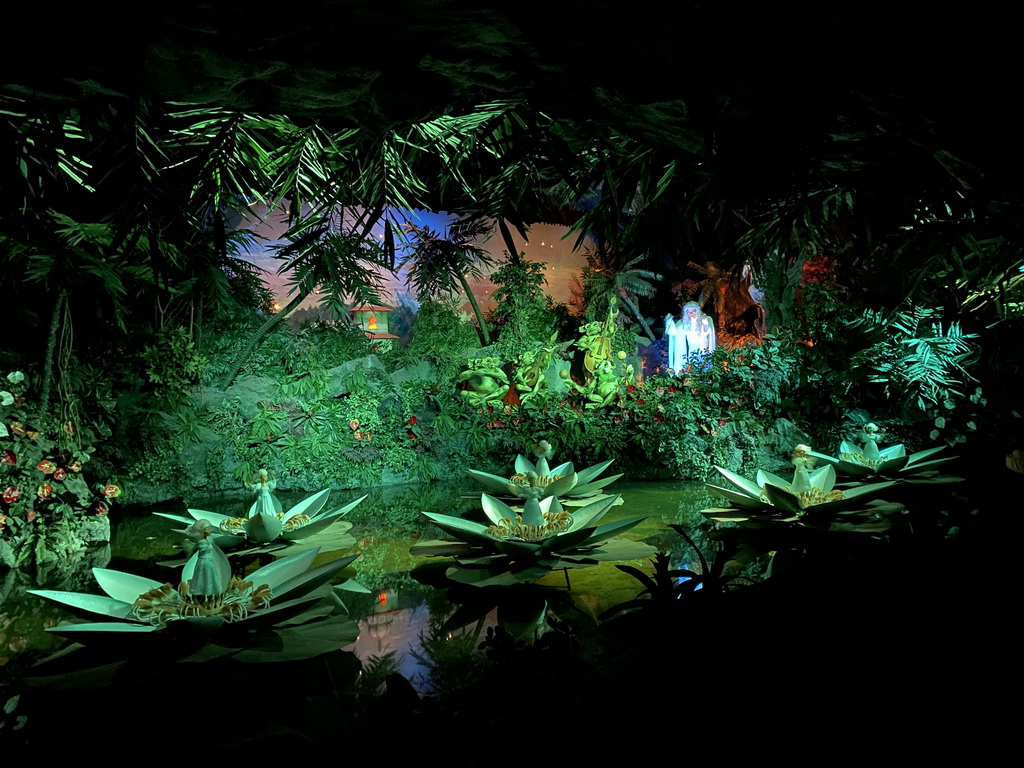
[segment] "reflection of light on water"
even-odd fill
[[[419,692],[427,692],[429,688],[429,672],[413,655],[422,651],[421,636],[429,630],[429,609],[424,605],[408,608],[389,610],[385,607],[389,599],[385,598],[384,603],[378,598],[377,610],[369,616],[359,621],[360,634],[354,644],[346,646],[343,650],[352,652],[365,666],[374,657],[381,657],[392,652],[400,674],[412,683]],[[395,604],[397,596],[391,595],[390,604]]]

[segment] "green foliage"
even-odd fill
[[[148,381],[153,386],[159,407],[168,412],[178,411],[185,405],[193,388],[198,384],[208,360],[197,352],[196,345],[184,327],[175,326],[162,328],[152,343],[145,346],[141,355]]]
[[[867,372],[869,381],[883,386],[886,397],[900,402],[905,408],[915,406],[921,411],[964,398],[967,383],[974,380],[968,369],[977,362],[978,350],[972,340],[977,334],[964,334],[958,322],[952,322],[944,327],[941,321],[942,309],[912,306],[888,317],[882,312],[865,311],[862,317],[850,323],[850,327],[862,331],[869,346],[853,358],[853,367]]]
[[[105,477],[100,481],[88,467],[105,431],[80,420],[70,421],[34,410],[27,397],[27,380],[20,371],[8,374],[0,399],[0,538],[3,565],[38,564],[67,557],[90,541],[88,519],[107,515],[115,498],[121,497],[122,489]],[[104,521],[100,527],[110,530]]]
[[[526,350],[547,340],[551,335],[554,319],[545,299],[543,288],[546,282],[544,275],[546,265],[542,262],[529,262],[521,255],[518,261],[506,261],[490,275],[491,282],[498,286],[491,297],[496,303],[492,316],[500,331],[497,346],[503,359],[513,359]]]
[[[411,357],[434,361],[439,371],[439,381],[453,381],[456,373],[462,367],[469,352],[477,348],[478,340],[474,330],[451,304],[434,301],[427,301],[421,305],[412,329],[412,335],[407,351]]]

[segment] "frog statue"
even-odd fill
[[[521,401],[525,402],[536,395],[546,385],[545,372],[550,364],[556,349],[557,331],[550,338],[547,346],[524,351],[517,360],[517,367],[513,376],[514,385],[521,397]]]
[[[616,319],[619,314],[614,297],[610,304],[607,318],[602,322],[594,321],[581,326],[582,337],[576,341],[576,346],[584,352],[583,366],[588,381],[592,381],[596,376],[596,372],[602,362],[611,360],[611,338],[616,329]]]
[[[592,379],[584,386],[570,382],[574,389],[585,396],[588,402],[585,407],[589,409],[608,406],[614,401],[619,394],[622,386],[622,377],[616,374],[611,360],[605,360],[599,363]]]
[[[501,401],[509,389],[510,383],[507,374],[502,370],[500,358],[495,357],[486,357],[468,360],[467,369],[457,377],[457,384],[467,383],[469,388],[461,390],[461,395],[474,405],[496,404]]]

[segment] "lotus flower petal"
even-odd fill
[[[195,520],[207,520],[215,527],[219,526],[221,522],[231,519],[231,516],[218,513],[194,509],[187,509],[189,515]]]
[[[832,465],[828,464],[809,473],[808,477],[812,485],[827,494],[834,488],[836,480],[836,474]]]
[[[739,475],[721,467],[714,467],[728,480],[747,495],[753,499],[760,501],[761,492],[762,490],[760,486]]]
[[[544,525],[544,518],[541,510],[539,500],[532,498],[525,500],[521,516],[523,525],[536,526],[540,526]]]
[[[98,622],[94,623],[64,624],[55,627],[47,628],[47,631],[58,634],[85,633],[95,632],[106,633],[114,632],[119,633],[147,633],[157,631],[158,627],[146,624],[115,622]]]
[[[332,576],[347,567],[360,556],[356,554],[330,562],[309,570],[304,571],[283,582],[272,588],[274,592],[274,604],[281,595],[298,592],[289,599],[294,599],[329,581]]]
[[[578,481],[581,485],[588,483],[599,475],[613,463],[612,459],[606,461],[581,470],[577,472],[578,477]],[[620,473],[617,477],[621,477]]]
[[[280,538],[287,541],[294,541],[307,538],[329,527],[340,520],[345,513],[342,510],[337,512],[321,517],[303,526],[282,533]]]
[[[424,512],[423,514],[439,527],[457,537],[470,537],[477,543],[490,544],[494,539],[487,534],[488,527],[481,524],[451,516]],[[470,538],[465,539],[470,542]]]
[[[563,477],[569,475],[575,474],[574,466],[572,462],[565,462],[550,470],[549,475]]]
[[[619,496],[606,498],[600,501],[594,502],[573,512],[572,517],[573,522],[568,531],[574,531],[588,526],[600,520],[614,505]]]
[[[487,494],[482,494],[481,499],[483,511],[493,524],[498,525],[504,519],[510,520],[514,522],[516,518],[516,513],[512,508],[500,500]],[[428,515],[432,520],[434,516]]]
[[[573,488],[571,492],[573,496],[585,496],[592,495],[622,477],[622,473],[584,484],[580,483]]]
[[[763,489],[766,484],[771,484],[781,488],[788,488],[791,484],[791,480],[786,480],[772,473],[758,469],[756,476],[757,485]]]
[[[760,496],[753,498],[743,493],[733,490],[709,484],[706,484],[707,489],[732,501],[740,507],[748,509],[761,509],[769,505],[766,501],[761,500]]]
[[[595,528],[594,532],[587,540],[587,544],[592,544],[599,543],[619,534],[631,529],[647,519],[645,517],[640,516],[627,518],[602,525]]]
[[[245,524],[246,535],[251,540],[260,543],[268,543],[278,538],[283,530],[283,521],[279,518],[268,513],[260,512],[249,518]]]
[[[489,488],[496,491],[503,492],[511,492],[515,493],[515,491],[509,488],[509,479],[477,470],[468,470],[469,475]]]
[[[765,487],[764,492],[773,506],[785,511],[795,513],[801,512],[804,508],[798,496],[788,490],[781,488],[769,483]]]
[[[222,594],[226,589],[232,575],[232,570],[227,557],[219,548],[211,544],[207,548],[199,550],[190,557],[182,571],[182,581],[190,583],[192,593],[196,595],[213,595]]]
[[[522,455],[518,455],[515,461],[515,470],[517,474],[525,474],[528,472],[534,472],[538,474],[541,474],[535,465]]]
[[[277,560],[255,571],[245,578],[256,586],[266,584],[273,590],[279,585],[284,583],[307,570],[313,562],[319,553],[319,548],[312,548]]]
[[[102,590],[108,595],[115,599],[131,605],[137,600],[139,596],[153,589],[160,588],[164,582],[160,582],[147,578],[110,569],[93,568],[93,574]]]
[[[50,590],[27,590],[27,592],[71,607],[97,614],[124,619],[130,615],[131,605],[143,592],[136,593],[129,602],[106,596]]]
[[[301,501],[289,510],[282,518],[283,523],[295,516],[300,514],[304,514],[312,518],[316,516],[322,509],[325,505],[328,497],[330,493],[330,489],[326,489]]]
[[[563,476],[552,482],[544,489],[544,494],[550,496],[558,496],[569,492],[577,485],[578,479],[576,473],[572,473],[567,475]]]

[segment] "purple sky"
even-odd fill
[[[570,287],[573,276],[578,275],[586,262],[581,252],[573,253],[572,248],[576,238],[575,234],[563,240],[568,228],[550,224],[536,224],[530,228],[528,241],[524,242],[513,229],[513,237],[519,249],[531,261],[542,261],[546,263],[547,293],[559,302],[567,302],[571,291]],[[268,216],[265,207],[254,212],[263,219],[244,221],[240,228],[249,229],[262,238],[249,256],[250,260],[266,271],[264,277],[282,305],[287,298],[286,275],[276,275],[279,262],[273,256],[273,246],[282,243],[281,236],[286,229],[284,212],[280,210]],[[407,221],[441,231],[455,217],[449,214],[415,210],[408,215]],[[481,281],[475,281],[470,284],[485,312],[494,305],[488,299],[495,287],[486,277]],[[400,271],[397,277],[385,272],[383,276],[389,293],[388,300],[391,304],[399,293],[409,293],[404,283],[404,273]],[[496,234],[483,244],[499,265],[503,260],[504,240]],[[310,297],[300,306],[305,307],[316,304],[316,297]],[[377,236],[383,239],[383,230],[375,232]]]

